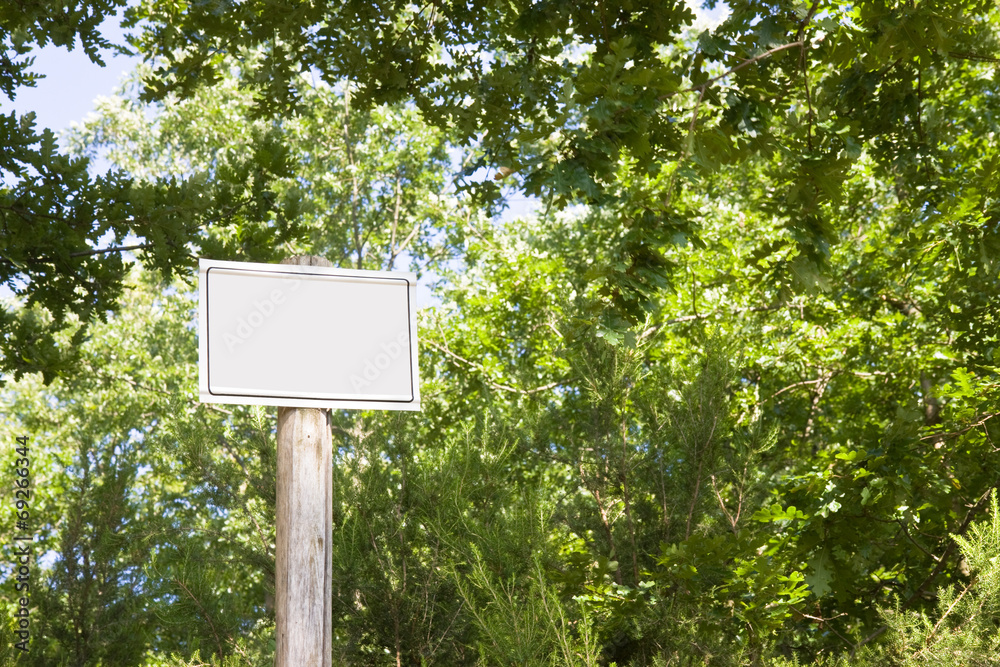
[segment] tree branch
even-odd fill
[[[958,430],[945,433],[934,433],[920,438],[921,441],[926,440],[942,440],[954,438],[959,436],[984,424],[991,419],[995,417],[1000,416],[1000,412],[995,412],[984,416],[976,422]]]
[[[791,384],[779,390],[763,401],[766,402],[785,392],[799,387],[816,384],[820,384],[824,382],[826,378],[824,376],[816,379],[803,381]]]
[[[81,257],[143,249],[151,247],[151,243],[145,243],[126,246],[122,246],[69,253],[68,257],[72,258]],[[29,264],[48,264],[55,263],[57,259],[46,257],[25,260]],[[0,256],[2,260],[17,267],[19,264],[13,260],[4,256]]]
[[[93,255],[117,252],[122,252],[147,248],[153,245],[149,243],[144,243],[127,246],[121,246],[103,249],[99,249],[91,251],[85,251],[70,253],[70,257],[92,256]]]
[[[937,564],[930,574],[920,583],[916,589],[899,608],[903,610],[909,608],[922,594],[925,589],[937,576],[943,569],[949,558],[954,551],[957,544],[953,539],[938,560]],[[963,535],[971,524],[973,519],[989,500],[992,491],[1000,484],[999,479],[990,486],[977,502],[969,511],[959,527],[953,534],[958,535]],[[857,643],[851,650],[852,657],[861,646],[877,638],[888,629],[888,625],[883,625]]]
[[[657,101],[664,101],[676,95],[691,92],[699,91],[704,92],[705,89],[714,83],[748,66],[782,51],[792,48],[804,46],[804,42],[800,40],[798,41],[785,44],[775,47],[744,61],[724,72],[701,83],[688,88],[661,95]]]
[[[718,489],[715,476],[713,473],[710,477],[713,489],[721,509],[730,523],[734,535],[737,534],[737,521],[728,510]]]
[[[940,626],[950,614],[954,608],[961,600],[965,595],[977,582],[978,576],[974,576],[969,583],[951,604],[934,626],[925,641],[925,647],[915,655],[919,656],[930,648],[930,642],[937,632]]]
[[[188,595],[197,607],[202,616],[206,619],[215,639],[218,650],[218,656],[223,656],[223,649],[221,641],[214,624],[211,618],[199,601],[185,585],[179,580],[181,579],[175,577],[174,582],[180,586],[184,592]]]
[[[565,381],[558,381],[530,389],[521,389],[494,382],[489,378],[486,370],[478,364],[456,354],[446,347],[426,338],[423,342],[464,364],[479,371],[483,376],[483,380],[492,388],[513,393],[528,395],[552,389],[565,383]]]
[[[986,62],[994,64],[1000,64],[1000,58],[967,52],[949,51],[948,56],[959,59],[981,62]]]

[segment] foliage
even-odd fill
[[[13,113],[0,116],[0,283],[29,308],[0,310],[0,382],[39,371],[46,382],[80,368],[77,350],[91,323],[105,321],[108,313],[117,310],[127,269],[122,253],[132,251],[167,280],[190,269],[208,228],[229,229],[230,241],[209,246],[231,255],[271,260],[270,242],[287,240],[296,211],[293,200],[280,209],[273,205],[270,180],[288,173],[282,153],[264,132],[252,151],[239,154],[223,172],[191,173],[142,182],[117,170],[95,178],[88,170],[89,160],[61,152],[52,131],[36,129],[34,112],[19,116]],[[111,46],[99,34],[96,27],[125,3],[109,0],[92,0],[77,2],[7,2],[0,11],[0,43],[5,47],[0,62],[0,90],[12,100],[19,85],[33,86],[37,77],[28,71],[32,58],[16,58],[50,42],[72,49],[78,37],[91,60],[103,65],[96,49]],[[261,240],[260,229],[267,228],[267,243]],[[257,230],[256,239],[243,230]]]
[[[735,2],[719,27],[689,33],[689,10],[669,3],[472,3],[419,7],[399,3],[149,2],[133,7],[151,63],[128,88],[71,138],[76,153],[104,154],[122,169],[129,196],[143,190],[155,215],[188,215],[183,252],[263,260],[306,251],[358,268],[412,267],[435,279],[435,302],[420,314],[423,413],[403,416],[334,412],[334,653],[340,664],[559,665],[988,664],[995,652],[997,437],[997,310],[1000,294],[993,41],[996,9],[976,2],[853,5]],[[274,443],[272,414],[254,408],[214,409],[194,403],[193,295],[158,274],[100,255],[124,308],[83,329],[111,300],[86,313],[40,298],[9,304],[12,344],[48,349],[39,331],[52,325],[51,349],[75,354],[57,377],[26,374],[3,394],[8,427],[37,439],[40,576],[37,663],[264,665],[270,660]],[[500,221],[467,204],[491,201],[506,182],[541,197],[537,215]],[[463,150],[457,191],[449,183],[456,146]],[[190,203],[167,210],[163,185]]]
[[[267,495],[248,498],[246,485],[258,478],[273,479],[273,455],[260,457],[226,448],[227,429],[188,398],[195,375],[194,336],[188,325],[192,309],[189,294],[163,295],[155,279],[132,283],[126,311],[111,324],[95,327],[93,339],[80,350],[85,373],[44,386],[37,377],[4,395],[7,432],[28,434],[34,493],[30,513],[37,536],[33,545],[32,642],[29,664],[140,664],[147,650],[211,647],[213,651],[251,626],[264,608],[264,585],[273,574],[272,537],[257,532],[273,517],[273,489],[270,513],[266,508]],[[13,508],[4,503],[5,545],[13,545]],[[246,418],[237,427],[251,438],[247,446],[254,447],[252,421]],[[249,468],[235,480],[236,459]],[[222,452],[206,451],[207,442],[218,442]],[[182,479],[196,477],[201,481],[190,487]]]
[[[252,200],[267,198],[295,224],[274,237],[276,221],[267,219],[265,211],[230,228],[209,228],[201,244],[204,256],[273,258],[310,249],[356,268],[399,268],[400,261],[409,259],[417,268],[449,256],[448,243],[454,243],[457,202],[447,194],[445,136],[424,128],[413,109],[385,107],[359,111],[352,109],[350,88],[338,90],[303,79],[298,82],[305,110],[300,116],[275,122],[250,118],[251,96],[238,85],[249,64],[233,61],[232,72],[216,86],[185,100],[172,99],[151,108],[139,102],[136,85],[141,69],[119,95],[101,100],[98,116],[77,129],[68,139],[75,151],[105,158],[146,183],[196,174],[212,182],[240,182],[230,176],[241,169],[249,153],[284,166],[284,173],[261,174],[260,191],[252,193]]]
[[[829,284],[824,270],[830,249],[843,231],[828,214],[839,204],[852,167],[867,158],[914,216],[981,211],[988,225],[995,174],[986,142],[995,116],[990,86],[995,40],[991,4],[980,1],[904,4],[869,2],[848,6],[753,0],[731,3],[729,16],[717,29],[690,33],[693,12],[681,2],[629,2],[603,6],[597,13],[589,3],[476,2],[420,6],[399,2],[293,3],[277,0],[190,3],[143,0],[127,11],[137,45],[153,65],[145,75],[147,99],[187,98],[226,79],[235,61],[243,64],[240,85],[248,92],[253,112],[271,119],[302,112],[312,104],[302,76],[316,76],[332,88],[351,81],[355,113],[402,103],[466,150],[460,182],[480,202],[495,202],[505,181],[558,207],[583,202],[604,208],[614,221],[613,262],[595,267],[594,278],[605,281],[616,315],[635,325],[652,307],[656,292],[675,275],[663,252],[681,239],[696,237],[697,212],[682,204],[683,194],[704,191],[706,178],[725,166],[758,159],[769,165],[766,208],[786,225],[791,256],[775,269],[783,280],[810,285]],[[71,350],[54,350],[51,333],[64,325],[61,315],[67,308],[86,322],[114,307],[122,270],[118,258],[93,248],[110,231],[117,247],[135,237],[147,263],[166,271],[191,264],[189,251],[197,251],[212,228],[239,238],[224,248],[228,256],[271,259],[261,221],[273,220],[279,243],[292,240],[296,210],[277,207],[273,181],[290,175],[277,139],[265,131],[256,139],[263,144],[225,171],[141,186],[111,176],[94,184],[49,149],[52,140],[32,136],[25,121],[10,116],[1,140],[14,151],[8,170],[17,182],[8,188],[5,283],[51,312],[55,320],[41,332],[26,325],[4,354],[7,371],[47,369],[50,374],[71,367]],[[89,2],[60,18],[11,13],[3,18],[15,54],[48,40],[69,44],[74,30],[90,48],[99,41],[93,26],[118,3]],[[88,304],[59,281],[68,274],[101,288],[98,304]],[[65,223],[59,234],[36,241],[26,230],[37,217]]]
[[[220,79],[227,56],[266,46],[267,52],[243,82],[256,96],[258,113],[272,115],[296,108],[300,72],[315,72],[331,85],[347,79],[357,84],[361,107],[406,101],[416,106],[426,122],[449,130],[466,150],[465,186],[487,203],[501,194],[497,178],[512,177],[522,189],[560,207],[581,201],[614,211],[618,228],[629,232],[615,240],[622,268],[606,267],[623,314],[634,322],[646,298],[670,272],[663,262],[662,248],[691,233],[695,214],[677,201],[678,193],[702,191],[704,179],[721,167],[761,158],[775,181],[766,206],[786,224],[797,257],[784,275],[814,282],[840,229],[828,216],[853,165],[865,154],[919,211],[937,208],[969,188],[988,193],[994,169],[966,169],[954,152],[963,135],[976,144],[989,132],[965,133],[969,123],[993,123],[993,101],[988,91],[995,38],[989,2],[864,3],[848,6],[751,0],[731,3],[729,16],[718,28],[695,35],[686,31],[694,16],[684,4],[671,2],[621,2],[595,11],[591,3],[468,2],[440,6],[390,2],[313,3],[291,12],[286,2],[259,0],[231,5],[223,22],[216,3],[165,3],[147,0],[129,14],[133,23],[145,21],[141,44],[157,67],[146,79],[148,98],[189,94]]]
[[[954,536],[971,575],[970,582],[959,591],[955,586],[940,591],[934,623],[925,615],[912,613],[904,614],[896,610],[886,611],[887,622],[893,635],[891,651],[902,665],[935,664],[986,665],[993,661],[998,651],[997,625],[1000,620],[1000,561],[1000,511],[994,489],[991,499],[991,520],[975,523],[966,536]]]

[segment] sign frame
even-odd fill
[[[212,260],[203,258],[199,260],[199,397],[201,402],[282,407],[420,411],[416,304],[416,275],[411,272],[366,271],[317,266]],[[335,350],[335,345],[317,345],[318,323],[323,324],[327,317],[333,332],[332,315],[323,315],[325,306],[338,300],[356,305],[353,322],[380,329],[382,320],[391,319],[396,335],[364,359],[350,357],[352,350]],[[223,353],[219,341],[225,340],[230,355],[264,325],[270,328],[261,363],[272,375],[259,380],[265,385],[248,386],[245,380],[233,382],[234,375],[253,375],[246,363],[238,364]],[[243,330],[233,329],[232,313],[225,312],[226,296],[251,299],[235,288],[238,284],[257,288],[256,309],[240,320]],[[316,391],[316,382],[324,382],[316,369],[335,365],[339,391]],[[391,391],[385,394],[366,393],[361,390],[376,381],[389,363],[392,367]],[[380,333],[357,328],[337,330],[349,337],[378,341]],[[346,369],[353,362],[349,391],[344,389]],[[409,380],[409,392],[405,389],[404,368],[396,363],[404,361]],[[380,300],[392,304],[388,313],[379,310]],[[294,298],[286,298],[302,285],[308,286]],[[307,390],[289,389],[289,385],[312,386]],[[310,332],[308,345],[301,342],[303,332]],[[278,382],[273,373],[288,373]],[[315,354],[317,363],[303,357]],[[261,294],[262,285],[272,286]],[[296,327],[296,319],[306,325]],[[377,310],[366,310],[369,304]]]

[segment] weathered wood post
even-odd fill
[[[332,438],[329,409],[312,408],[283,408],[278,410],[277,443],[276,565],[275,599],[276,609],[276,667],[331,667],[332,653]],[[282,264],[331,267],[330,261],[314,256],[298,256],[283,260]]]

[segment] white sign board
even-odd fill
[[[356,271],[324,267],[199,260],[199,393],[201,402],[350,409],[420,410],[415,302],[416,276],[407,272]]]

